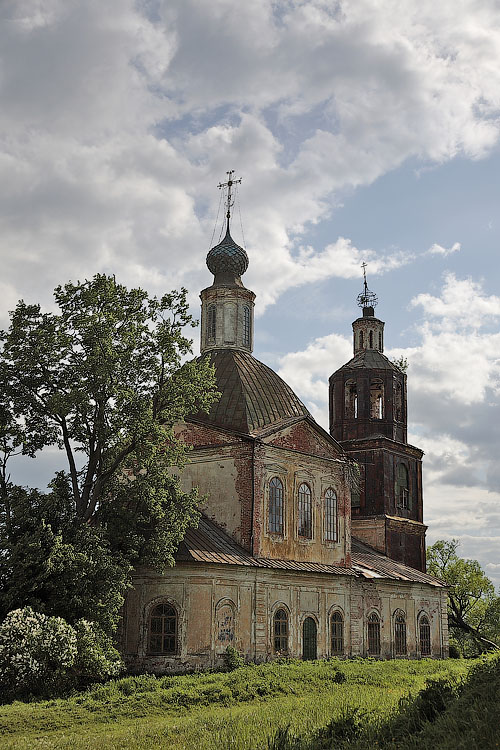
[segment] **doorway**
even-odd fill
[[[311,617],[307,617],[303,623],[303,660],[313,660],[317,659],[317,628],[315,620]]]

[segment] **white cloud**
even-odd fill
[[[446,248],[436,243],[435,243],[428,249],[427,254],[440,255],[445,257],[461,250],[461,243],[455,242],[450,248]]]
[[[350,277],[358,260],[370,257],[372,273],[389,270],[411,259],[395,252],[383,257],[371,251],[357,251],[343,237],[321,249],[310,248],[302,237],[308,226],[330,217],[340,191],[369,183],[411,158],[441,162],[460,154],[474,158],[484,154],[498,141],[500,74],[500,10],[495,3],[464,2],[457,13],[456,3],[379,3],[369,0],[332,5],[321,0],[235,4],[229,0],[153,0],[142,4],[127,0],[18,0],[2,4],[0,31],[0,169],[0,246],[3,280],[18,295],[47,301],[54,282],[119,268],[123,281],[144,280],[154,292],[183,282],[196,291],[206,282],[207,274],[200,267],[215,210],[215,186],[229,165],[237,165],[244,175],[244,211],[251,265],[248,278],[260,295],[261,310],[290,287],[330,276]]]

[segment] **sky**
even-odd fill
[[[212,282],[204,261],[211,244],[220,196],[217,185],[231,168],[242,178],[232,230],[235,241],[245,245],[251,262],[243,283],[256,293],[255,355],[279,372],[327,429],[328,376],[352,356],[351,323],[359,314],[355,299],[362,287],[361,262],[367,262],[368,284],[380,300],[375,314],[385,321],[386,355],[408,358],[409,441],[424,450],[424,514],[429,540],[459,538],[461,555],[479,560],[490,578],[500,587],[500,294],[498,254],[500,234],[500,5],[497,0],[338,0],[254,0],[250,3],[214,0],[2,0],[0,12],[0,326],[5,327],[18,298],[52,309],[52,291],[57,284],[92,277],[96,272],[115,273],[118,281],[156,294],[187,286],[193,314],[199,316],[199,291]],[[49,450],[40,459],[15,466],[16,480],[28,484],[49,479],[61,458]]]

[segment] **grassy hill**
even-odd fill
[[[373,733],[387,726],[401,700],[422,690],[429,679],[439,679],[449,685],[463,679],[472,663],[459,660],[437,661],[432,660],[380,662],[368,660],[332,661],[276,663],[246,666],[229,673],[208,673],[186,676],[156,678],[148,675],[117,680],[68,698],[27,704],[17,702],[0,708],[0,748],[72,748],[167,748],[173,750],[183,748],[252,750],[287,747],[323,747],[331,729],[320,729],[350,718]]]

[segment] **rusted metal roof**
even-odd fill
[[[206,516],[202,514],[198,528],[188,530],[175,556],[177,562],[198,562],[211,564],[239,565],[257,568],[268,568],[299,572],[361,577],[371,579],[377,578],[422,583],[443,587],[443,583],[432,577],[389,559],[372,548],[355,539],[352,540],[352,567],[344,567],[312,562],[253,557],[241,547],[228,535]]]
[[[399,373],[401,372],[397,366],[393,363],[382,353],[376,350],[365,349],[359,352],[349,361],[338,370],[355,369],[363,368],[368,369],[380,369],[393,370]]]
[[[422,583],[442,588],[446,586],[442,581],[427,574],[409,567],[401,563],[395,561],[380,553],[370,546],[365,544],[358,539],[352,538],[351,542],[352,546],[352,566],[354,570],[362,576],[369,579],[377,578]]]
[[[229,349],[216,349],[206,353],[215,369],[217,388],[221,393],[220,399],[207,414],[201,412],[193,416],[199,421],[246,434],[251,434],[266,427],[310,415],[308,410],[291,389],[273,370],[256,359],[248,352]]]

